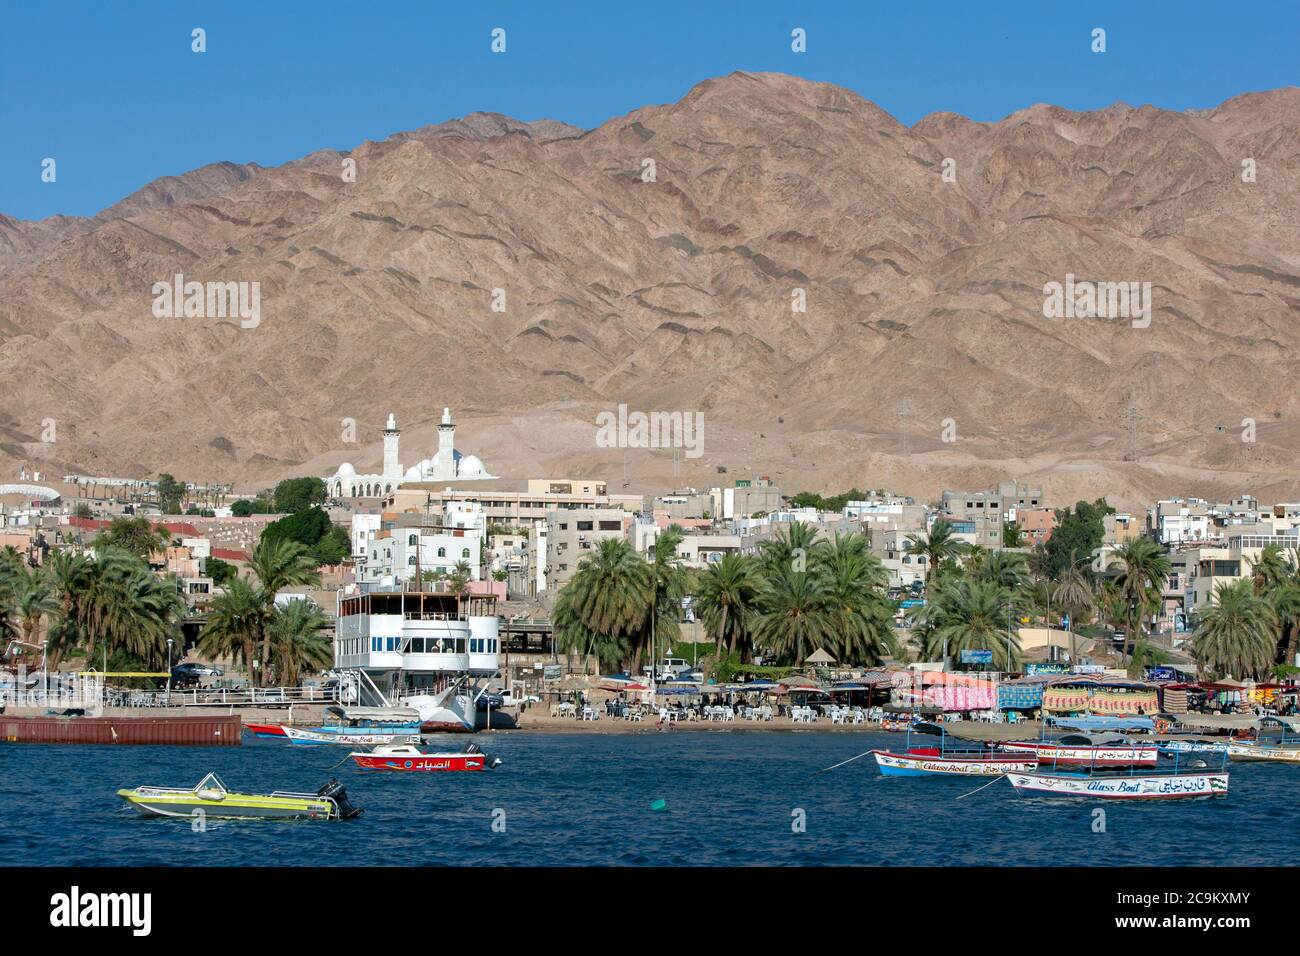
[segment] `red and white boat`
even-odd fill
[[[1131,767],[1136,766],[1155,767],[1159,756],[1159,748],[1156,742],[1138,743],[1121,737],[1101,738],[1084,734],[1067,734],[1057,738],[1034,741],[1012,741],[1001,744],[1001,749],[1011,753],[1030,752],[1035,753],[1041,767],[1061,766],[1078,767]]]
[[[448,753],[433,753],[423,752],[413,745],[380,745],[369,752],[354,752],[349,755],[356,764],[365,769],[411,772],[469,771],[473,772],[491,769],[501,764],[501,760],[483,753],[472,743],[465,751]]]

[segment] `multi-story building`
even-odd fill
[[[592,552],[601,540],[612,538],[622,539],[625,535],[625,528],[632,522],[632,516],[618,508],[573,509],[551,510],[547,515],[546,590],[557,590],[565,585],[575,574],[582,559]]]
[[[713,500],[713,516],[727,520],[771,513],[781,508],[782,500],[780,489],[764,476],[750,479],[736,479],[732,488],[713,488],[710,493]]]
[[[383,510],[389,511],[419,510],[438,515],[452,502],[474,502],[481,506],[489,524],[499,524],[515,527],[525,526],[532,520],[545,520],[549,511],[560,509],[582,510],[587,509],[617,508],[629,513],[640,511],[644,503],[641,495],[614,495],[574,491],[556,492],[505,490],[496,483],[483,482],[473,491],[454,490],[448,487],[425,482],[409,482],[396,489],[383,500]],[[587,484],[594,489],[604,488],[603,482]],[[556,482],[561,486],[572,483]]]
[[[480,580],[486,527],[482,509],[472,502],[451,502],[445,512],[432,521],[420,512],[383,513],[377,530],[366,531],[373,523],[370,515],[355,515],[352,533],[353,540],[364,539],[364,552],[354,556],[357,580],[361,584],[400,583],[431,573],[434,577],[452,574],[462,562],[469,566],[470,580]]]
[[[701,568],[720,561],[726,554],[740,554],[742,541],[740,535],[722,534],[689,534],[684,536],[677,548],[677,555],[688,567]]]
[[[425,730],[473,730],[476,725],[476,699],[482,691],[475,682],[499,672],[498,620],[494,597],[477,595],[462,597],[444,592],[373,589],[357,593],[339,597],[334,645],[335,668],[355,675],[360,703],[387,706],[398,704],[416,708]]]
[[[1148,509],[1147,521],[1149,534],[1167,547],[1210,541],[1215,535],[1211,534],[1212,520],[1210,505],[1202,499],[1190,499],[1174,498],[1160,501],[1152,508]]]

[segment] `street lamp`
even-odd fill
[[[168,653],[168,674],[166,688],[166,701],[170,705],[170,689],[172,680],[171,673],[172,647],[173,649],[174,639],[169,637],[166,641]]]
[[[22,646],[34,649],[39,649],[42,653],[42,683],[43,697],[48,697],[48,675],[46,663],[47,647],[47,641],[41,645],[37,645],[24,641],[13,639],[8,646],[6,653],[16,657],[19,652],[15,650],[15,646]]]

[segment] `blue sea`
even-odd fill
[[[1104,804],[1104,821],[1093,812],[1098,803],[1019,797],[1006,780],[962,779],[881,777],[870,755],[820,776],[816,771],[877,746],[902,746],[898,734],[715,731],[632,734],[495,733],[475,736],[482,749],[504,759],[503,767],[483,774],[406,774],[363,771],[341,761],[348,748],[296,747],[274,740],[247,741],[239,748],[0,745],[0,866],[203,865],[321,866],[326,865],[626,865],[630,866],[843,865],[1260,865],[1293,862],[1300,847],[1300,767],[1233,763],[1227,799],[1138,805]],[[142,817],[114,795],[117,788],[151,785],[190,787],[212,769],[235,791],[314,790],[336,775],[364,816],[352,821],[213,821],[196,833],[188,821]],[[448,736],[447,749],[460,749],[468,739]]]

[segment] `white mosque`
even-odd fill
[[[492,479],[479,458],[473,455],[464,455],[454,447],[455,428],[449,408],[445,407],[438,428],[438,450],[434,455],[403,471],[399,456],[399,433],[394,414],[389,414],[383,436],[384,448],[382,473],[359,475],[351,463],[342,463],[335,474],[325,479],[328,491],[335,498],[377,497],[384,495],[406,482],[467,481]]]

